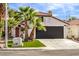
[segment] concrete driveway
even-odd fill
[[[73,41],[68,39],[39,39],[42,43],[46,45],[48,49],[79,49],[79,43]]]

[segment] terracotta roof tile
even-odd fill
[[[70,24],[71,25],[79,25],[79,20],[72,20],[67,22]]]
[[[50,13],[39,12],[38,11],[37,16],[40,16],[51,17],[56,19],[67,24],[70,24],[66,22],[57,18],[56,17],[49,14]]]

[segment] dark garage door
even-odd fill
[[[46,27],[46,31],[47,29],[46,33],[45,31],[41,31],[36,29],[36,38],[39,39],[46,39],[59,38],[63,38],[64,36],[63,37],[64,33],[63,30],[64,30],[63,26],[57,26],[59,27],[55,26],[51,27],[50,25],[50,27]]]

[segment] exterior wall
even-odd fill
[[[66,25],[66,24],[58,20],[51,17],[44,17],[44,21],[43,19],[45,26],[62,26]]]
[[[70,37],[74,36],[75,38],[79,38],[79,26],[75,25],[71,25],[73,26],[70,26]]]
[[[58,20],[51,17],[44,17],[44,21],[43,19],[45,26],[63,26],[64,28],[64,38],[67,38],[68,32],[68,25]]]
[[[79,37],[79,26],[77,27],[78,29],[77,31],[78,35],[78,39]]]
[[[69,30],[69,25],[65,25],[67,26],[64,26],[64,38],[67,38],[69,33],[68,34]]]

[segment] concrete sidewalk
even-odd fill
[[[39,39],[39,41],[40,41],[48,47],[46,48],[52,49],[50,48],[55,49],[79,49],[79,43],[73,41],[68,39]]]
[[[28,50],[20,50],[16,51],[16,50],[9,51],[3,50],[5,51],[0,51],[0,56],[79,56],[79,49],[68,49],[54,50],[48,50],[40,49],[42,50],[38,49],[33,49],[35,50],[30,49]]]

